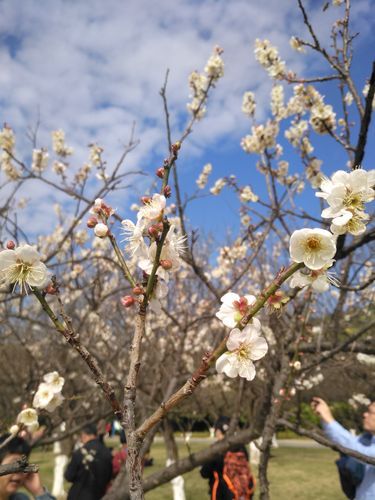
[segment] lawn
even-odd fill
[[[283,447],[272,450],[272,457],[269,472],[271,487],[271,498],[279,500],[341,500],[345,498],[340,489],[336,468],[334,461],[338,455],[328,449],[304,448],[291,448]],[[184,475],[185,482],[186,500],[204,500],[209,498],[207,482],[200,477],[199,470],[194,470]],[[32,460],[40,465],[41,472],[43,481],[49,489],[52,485],[52,453],[37,451],[33,453]],[[164,467],[165,461],[165,452],[163,443],[157,442],[152,446],[151,455],[154,459],[154,466],[145,468],[145,477]],[[172,500],[171,486],[167,484],[145,494],[147,500]],[[207,444],[203,442],[192,442],[191,447],[191,452],[197,451]],[[186,445],[179,443],[180,457],[186,456],[188,452]]]

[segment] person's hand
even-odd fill
[[[24,483],[24,487],[34,496],[42,495],[45,491],[43,486],[41,482],[39,473],[30,473],[26,475],[25,474]]]
[[[312,408],[315,412],[321,419],[324,423],[329,423],[333,421],[334,421],[330,408],[324,400],[318,397],[313,397],[311,404]]]

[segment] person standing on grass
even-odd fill
[[[105,494],[112,477],[112,456],[110,450],[98,440],[96,424],[90,424],[85,426],[82,430],[80,439],[82,444],[80,448],[73,452],[72,458],[66,469],[65,476],[66,480],[73,483],[69,491],[67,500],[100,500]]]
[[[375,401],[373,401],[363,415],[363,430],[367,433],[360,436],[354,436],[347,430],[340,425],[333,417],[330,409],[325,401],[318,397],[314,397],[311,404],[312,408],[320,417],[326,436],[335,443],[367,456],[375,458]],[[346,468],[346,473],[338,460],[341,482],[344,490],[348,497],[357,500],[375,500],[375,467],[361,462],[350,457],[350,463]],[[346,479],[352,482],[352,489],[345,483]]]
[[[23,493],[16,491],[23,486],[32,496],[35,500],[56,500],[54,496],[50,495],[41,482],[39,473],[27,473],[19,472],[0,476],[0,500],[28,500],[29,496]],[[5,445],[1,447],[2,443],[9,437],[9,434],[0,437],[0,465],[10,464],[20,459],[24,455],[29,456],[31,448],[25,439],[16,436]]]
[[[230,448],[226,453],[218,455],[212,460],[203,465],[200,471],[201,477],[209,479],[210,495],[211,500],[251,500],[253,497],[255,482],[250,469],[247,450],[243,445],[238,445]],[[230,418],[223,416],[217,420],[214,427],[215,431],[215,438],[218,440],[224,439],[229,428]]]

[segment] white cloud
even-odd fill
[[[128,137],[133,122],[137,122],[137,133],[142,142],[127,161],[128,168],[156,167],[154,153],[162,157],[166,152],[163,109],[159,92],[167,67],[171,70],[168,87],[168,96],[175,139],[188,101],[187,75],[194,69],[202,70],[214,44],[224,46],[225,76],[214,92],[206,120],[196,126],[197,134],[190,137],[191,151],[198,153],[201,149],[231,135],[237,139],[248,128],[248,122],[240,113],[242,93],[249,89],[256,90],[260,116],[264,116],[270,88],[266,74],[257,64],[253,56],[254,38],[268,38],[279,46],[281,55],[293,69],[304,70],[312,62],[290,49],[288,42],[292,34],[304,35],[306,31],[294,1],[269,0],[262,2],[255,0],[208,0],[201,2],[194,0],[126,0],[53,0],[3,0],[0,5],[0,35],[2,42],[0,49],[0,108],[2,116],[16,131],[19,150],[25,157],[29,147],[24,134],[28,126],[33,126],[40,112],[39,145],[50,147],[50,131],[59,128],[65,129],[68,144],[73,146],[77,153],[76,166],[87,159],[87,143],[95,141],[104,146],[106,159],[112,164],[117,160]],[[317,9],[312,16],[326,39],[328,35],[326,27],[338,12],[331,8],[326,15]],[[354,14],[362,24],[370,8],[368,0],[359,0],[354,6]],[[47,196],[45,188],[37,194]]]

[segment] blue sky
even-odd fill
[[[185,0],[106,0],[3,0],[0,4],[0,107],[1,121],[9,123],[17,133],[17,152],[25,159],[30,157],[31,148],[26,137],[27,128],[35,124],[40,113],[39,146],[51,148],[50,131],[59,128],[65,129],[68,144],[76,149],[74,164],[79,167],[88,157],[86,145],[94,141],[104,146],[107,163],[113,166],[120,155],[134,121],[140,144],[128,159],[125,169],[137,168],[153,173],[166,154],[166,138],[162,105],[159,93],[167,67],[170,71],[168,94],[174,138],[178,138],[185,120],[189,92],[187,78],[191,70],[201,70],[216,43],[224,48],[225,76],[219,83],[209,103],[207,117],[198,125],[184,147],[179,161],[180,179],[190,192],[203,165],[209,161],[214,166],[210,184],[220,176],[235,174],[245,184],[251,184],[255,192],[262,192],[262,178],[255,169],[256,157],[247,155],[240,148],[240,139],[249,131],[250,123],[241,112],[242,93],[253,89],[257,98],[257,120],[267,117],[271,81],[255,60],[253,50],[255,38],[268,38],[277,46],[288,67],[306,76],[329,73],[314,55],[302,55],[289,48],[290,35],[306,36],[306,32],[295,1],[265,0],[209,0],[200,2]],[[375,41],[371,0],[354,0],[353,5],[353,30],[362,33],[355,42],[356,58],[353,65],[356,82],[361,90],[369,74]],[[192,207],[189,214],[193,225],[223,236],[227,227],[233,225],[238,206],[231,194],[224,194],[223,199],[198,200]],[[50,205],[54,201],[46,187],[38,187],[30,196],[30,188],[22,194],[30,198],[29,208],[20,218],[25,224],[32,214],[34,231],[41,231],[52,224]],[[311,1],[306,3],[312,14],[312,20],[323,40],[329,45],[329,27],[342,9],[332,6],[323,14],[321,7],[325,2]],[[327,141],[316,136],[314,146],[324,162],[323,171],[327,174],[344,166],[345,159],[338,148],[327,147]],[[134,199],[123,193],[112,201],[122,215],[129,215],[127,208]],[[334,88],[323,84],[319,89],[329,103],[335,105],[338,97]],[[373,145],[368,151],[364,167],[373,167]],[[291,171],[298,171],[299,165],[287,152],[285,159],[291,160]],[[315,204],[312,191],[308,191],[312,199],[302,203]],[[140,194],[148,182],[138,184]]]

